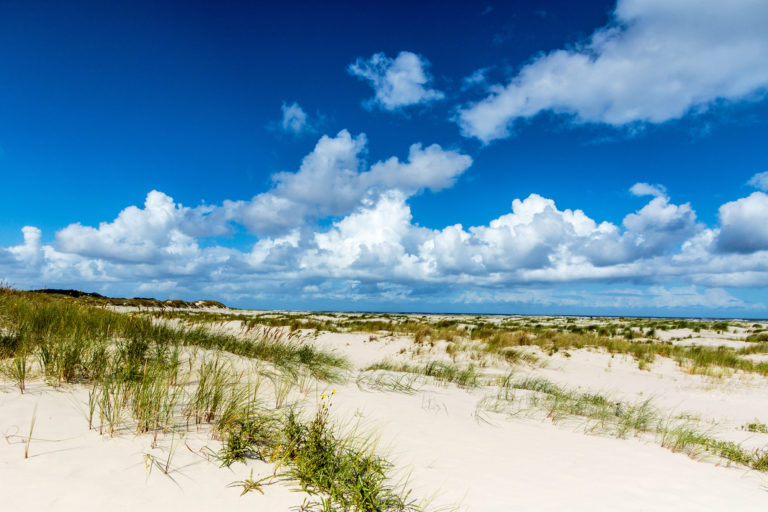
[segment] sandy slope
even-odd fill
[[[302,503],[304,494],[291,491],[287,483],[264,487],[265,495],[253,492],[239,498],[240,489],[226,487],[230,483],[248,477],[252,466],[256,478],[270,474],[272,470],[263,463],[239,464],[223,470],[215,460],[208,461],[201,449],[205,445],[216,451],[219,445],[202,433],[189,432],[182,441],[175,439],[176,451],[171,463],[170,478],[157,469],[147,470],[144,454],[151,453],[163,461],[167,460],[170,438],[164,438],[156,449],[151,450],[151,438],[128,433],[112,438],[88,430],[86,407],[87,397],[83,392],[57,391],[42,385],[35,385],[23,396],[6,388],[0,395],[0,431],[6,438],[0,441],[0,487],[2,491],[2,510],[61,510],[96,511],[243,510],[287,510]],[[34,409],[37,404],[37,418],[28,458],[24,460],[24,447]]]
[[[693,460],[650,443],[585,435],[579,431],[530,420],[489,417],[491,424],[477,420],[474,414],[478,396],[454,389],[442,389],[411,396],[389,394],[370,396],[345,387],[337,397],[338,408],[361,415],[367,425],[377,425],[382,446],[390,446],[390,452],[397,461],[413,469],[411,481],[417,493],[423,496],[439,491],[434,505],[461,503],[465,510],[477,511],[610,510],[692,510],[765,510],[768,505],[768,491],[760,486],[768,483],[764,477]]]
[[[490,389],[470,391],[425,382],[416,394],[373,391],[356,386],[354,378],[333,396],[333,416],[343,427],[379,437],[379,449],[398,465],[398,476],[409,474],[414,497],[432,497],[432,506],[453,505],[472,512],[569,510],[582,511],[675,511],[768,510],[768,478],[763,474],[715,465],[712,461],[697,461],[661,448],[654,440],[620,439],[584,434],[583,423],[555,425],[528,417],[478,413],[477,404]],[[245,478],[253,467],[255,478],[270,474],[271,468],[262,463],[236,464],[230,469],[220,468],[215,460],[206,460],[204,445],[215,451],[219,445],[204,433],[189,432],[177,447],[170,479],[156,468],[149,472],[144,464],[146,452],[165,458],[171,439],[164,438],[160,447],[150,451],[150,438],[126,433],[112,439],[88,430],[85,409],[87,396],[81,388],[58,391],[36,382],[24,396],[8,384],[0,386],[0,467],[3,510],[200,510],[289,510],[301,504],[305,496],[285,481],[264,488],[265,495],[253,492],[243,497],[227,484]],[[598,391],[632,401],[650,397],[669,414],[688,411],[711,423],[720,436],[763,447],[768,445],[768,435],[743,433],[737,426],[756,417],[768,422],[768,387],[765,378],[737,375],[720,379],[684,374],[672,361],[661,361],[642,371],[631,359],[583,350],[551,357],[544,366],[522,366],[517,372],[543,376],[562,385]],[[409,338],[372,338],[363,334],[322,334],[313,342],[347,355],[358,369],[383,359],[432,359],[447,356],[439,347],[415,357]],[[330,392],[331,385],[318,385],[304,395],[295,392],[293,398],[312,413],[322,392]],[[24,459],[24,441],[35,404],[39,408],[29,459]]]

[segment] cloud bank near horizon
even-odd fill
[[[717,225],[707,226],[698,221],[692,204],[676,204],[661,184],[635,183],[629,190],[634,196],[650,198],[643,207],[627,213],[620,224],[592,219],[580,209],[560,209],[553,200],[537,194],[513,199],[510,211],[479,226],[450,225],[439,229],[424,228],[414,221],[408,201],[414,194],[451,187],[472,162],[469,156],[437,146],[411,145],[406,162],[393,157],[367,166],[361,162],[367,139],[342,131],[334,137],[323,136],[294,173],[276,174],[273,188],[247,201],[225,201],[222,205],[183,206],[161,191],[149,191],[143,206],[128,206],[114,219],[92,227],[75,223],[58,230],[52,243],[44,243],[40,228],[25,226],[22,244],[0,249],[0,275],[23,287],[90,286],[139,294],[213,295],[225,299],[299,297],[310,302],[331,298],[411,304],[425,301],[470,304],[505,302],[562,306],[647,307],[673,308],[688,307],[763,309],[765,305],[741,300],[725,289],[768,286],[768,195],[760,190],[721,205]],[[241,225],[256,235],[247,251],[228,247],[226,240]],[[612,293],[588,291],[584,288],[595,284],[614,288]],[[563,292],[566,287],[583,287],[579,293]]]

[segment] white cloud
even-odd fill
[[[429,62],[424,58],[414,53],[407,51],[401,51],[394,60],[383,53],[376,53],[369,59],[359,58],[347,67],[349,73],[362,79],[369,81],[375,92],[375,96],[367,103],[391,111],[413,105],[429,103],[444,98],[444,94],[440,91],[428,88],[431,78],[428,73]]]
[[[506,85],[494,85],[485,99],[459,110],[458,121],[463,134],[486,142],[507,137],[515,120],[530,118],[544,111],[570,115],[578,123],[601,123],[621,127],[633,123],[660,123],[699,111],[718,101],[735,101],[761,97],[768,86],[768,3],[751,0],[677,0],[619,0],[611,24],[595,31],[588,40],[571,47],[536,56]]]
[[[462,78],[462,90],[466,90],[471,89],[477,87],[483,87],[487,86],[487,73],[492,69],[487,67],[476,70],[468,76]]]
[[[103,222],[96,228],[82,225],[78,223],[67,226],[56,234],[56,246],[60,251],[88,257],[129,262],[147,262],[168,258],[185,258],[199,250],[194,237],[222,235],[228,233],[230,228],[225,219],[216,208],[203,206],[192,209],[175,204],[172,198],[158,191],[151,191],[147,196],[143,209],[131,206],[123,210],[114,221],[109,223]]]
[[[445,150],[434,144],[425,148],[419,143],[410,147],[407,161],[403,162],[394,157],[375,163],[366,169],[362,158],[368,141],[363,133],[354,137],[347,131],[342,129],[335,137],[322,136],[312,152],[304,158],[296,173],[282,172],[273,176],[274,186],[272,190],[255,196],[251,201],[226,202],[227,214],[257,234],[279,234],[304,224],[307,220],[347,214],[360,204],[363,199],[373,197],[387,190],[398,190],[409,196],[424,190],[437,191],[452,186],[458,176],[472,164],[472,158],[453,150]]]
[[[466,227],[458,224],[432,230],[415,223],[407,198],[419,189],[448,187],[468,162],[437,147],[412,146],[407,161],[385,160],[364,169],[360,157],[366,138],[345,133],[322,139],[296,173],[277,176],[275,190],[261,197],[271,201],[310,205],[327,217],[348,208],[325,228],[300,223],[274,236],[262,236],[246,250],[223,247],[213,238],[201,244],[201,238],[231,231],[241,205],[189,208],[158,191],[149,192],[143,207],[128,206],[113,220],[92,228],[75,223],[60,230],[53,245],[44,243],[40,229],[24,227],[22,244],[0,249],[0,277],[23,287],[81,287],[115,295],[159,294],[199,298],[204,295],[229,301],[258,297],[266,301],[325,300],[396,301],[415,304],[427,297],[434,302],[506,302],[579,307],[716,307],[749,309],[754,306],[722,288],[768,287],[768,195],[761,192],[721,205],[719,224],[708,228],[698,223],[690,204],[675,204],[660,185],[635,184],[633,192],[650,196],[646,205],[626,215],[620,224],[596,221],[580,209],[559,209],[554,200],[535,194],[512,201],[510,211],[481,225]],[[630,293],[588,291],[584,283],[603,286],[618,283],[632,287]],[[316,198],[338,187],[343,193],[326,203]],[[308,176],[315,176],[319,188],[330,179],[331,185],[315,194]]]
[[[643,196],[666,197],[666,188],[662,185],[658,184],[654,185],[642,182],[640,182],[633,185],[630,189],[630,191],[633,195],[641,197]]]
[[[749,181],[748,184],[760,190],[768,192],[768,171],[755,174]]]
[[[17,261],[32,267],[37,266],[40,262],[42,258],[42,242],[41,244],[42,233],[40,229],[32,226],[26,226],[22,228],[24,243],[21,245],[13,247],[7,249],[8,253]]]
[[[298,103],[294,102],[289,105],[284,102],[281,107],[282,115],[282,120],[280,124],[282,131],[295,135],[301,135],[305,133],[311,133],[315,131],[314,127],[310,124],[308,116]]]
[[[726,203],[720,207],[719,212],[721,227],[717,240],[717,247],[724,252],[750,253],[763,250],[768,250],[768,195],[758,191],[745,198]]]

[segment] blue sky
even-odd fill
[[[768,135],[768,8],[761,2],[624,0],[616,2],[420,2],[416,5],[298,2],[273,5],[178,2],[1,2],[0,13],[0,278],[21,288],[72,287],[113,295],[219,299],[241,307],[317,309],[768,317],[768,156],[764,148]]]

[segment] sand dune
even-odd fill
[[[483,398],[494,393],[489,381],[470,390],[415,375],[407,392],[396,392],[358,378],[367,366],[383,360],[418,363],[433,360],[450,360],[441,342],[414,348],[412,336],[386,334],[307,332],[307,341],[346,357],[354,365],[345,384],[314,383],[292,391],[287,401],[310,413],[316,409],[323,393],[330,395],[332,418],[341,431],[377,438],[377,451],[395,464],[393,479],[406,481],[412,496],[433,510],[450,508],[478,512],[569,510],[683,511],[764,510],[768,507],[768,480],[766,474],[704,454],[694,457],[662,448],[657,435],[629,435],[622,439],[591,431],[589,422],[574,418],[553,422],[537,414],[496,412],[482,408]],[[276,478],[260,491],[240,495],[242,487],[229,485],[249,477],[260,478],[274,473],[275,465],[253,460],[223,468],[214,455],[222,446],[204,427],[162,437],[154,449],[151,436],[126,430],[111,438],[88,428],[88,396],[86,387],[76,384],[53,388],[37,378],[22,396],[7,379],[0,389],[0,473],[6,510],[246,510],[297,510],[309,495],[297,489],[297,482]],[[631,403],[649,399],[668,417],[685,413],[718,437],[762,449],[768,444],[768,434],[745,432],[741,425],[758,417],[768,420],[768,383],[762,375],[737,372],[716,377],[687,373],[671,360],[660,358],[644,370],[629,356],[608,354],[595,349],[578,349],[549,356],[532,346],[540,362],[519,364],[511,369],[521,377],[541,377],[570,389],[602,393]],[[485,376],[502,375],[511,368],[496,357],[474,361]],[[215,329],[242,334],[245,328],[238,322],[217,323]],[[36,408],[36,420],[27,458],[23,458],[28,434]],[[242,369],[255,368],[240,357],[230,359]],[[167,476],[161,469],[172,450]],[[266,401],[274,390],[262,389]]]

